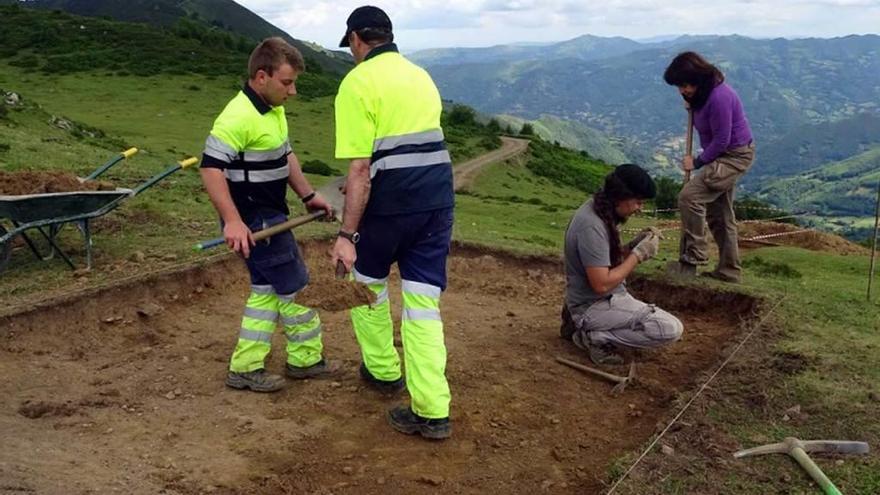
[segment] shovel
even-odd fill
[[[281,232],[295,228],[326,216],[325,212],[321,210],[290,219],[286,221],[268,228],[257,231],[253,233],[253,238],[255,242],[265,239]],[[340,189],[345,183],[346,177],[342,176],[333,180],[316,191],[323,196],[327,202],[331,205],[334,219],[341,221],[344,204],[344,197]],[[193,249],[199,251],[215,247],[226,242],[222,236],[214,239],[196,244]]]

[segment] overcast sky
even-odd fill
[[[498,44],[559,41],[587,34],[602,36],[623,36],[635,39],[674,34],[739,34],[752,37],[827,37],[880,32],[880,0],[723,0],[709,1],[687,0],[612,0],[600,1],[578,0],[382,0],[371,3],[384,9],[392,20],[397,41],[403,51],[449,46],[488,46]],[[338,0],[235,0],[297,38],[315,42],[329,48],[336,48],[344,32],[345,20],[353,8],[365,4],[360,1]]]

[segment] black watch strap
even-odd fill
[[[340,229],[337,234],[338,237],[342,237],[348,240],[353,244],[357,244],[360,238],[360,234],[357,232],[350,233]]]

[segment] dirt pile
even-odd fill
[[[8,172],[0,171],[0,195],[24,195],[82,191],[113,190],[117,188],[108,182],[100,181],[92,181],[82,182],[72,173],[53,171],[30,171]]]
[[[764,239],[762,240],[775,244],[798,247],[815,251],[831,252],[837,254],[868,254],[867,249],[836,235],[811,230],[806,232],[792,233],[805,229],[801,226],[772,222],[741,222],[738,227],[740,240],[749,243],[748,239],[759,236],[790,233],[790,235],[781,235]]]

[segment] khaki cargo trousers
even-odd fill
[[[681,218],[680,261],[693,265],[703,265],[708,263],[707,238],[707,225],[719,249],[719,259],[715,272],[726,279],[740,281],[742,269],[740,263],[737,240],[737,228],[734,210],[734,194],[737,181],[751,167],[755,157],[755,145],[751,144],[733,149],[723,154],[713,161],[704,165],[692,179],[685,183],[679,195],[678,200]]]

